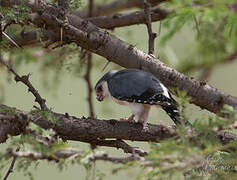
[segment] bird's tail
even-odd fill
[[[182,124],[180,115],[179,111],[176,106],[163,106],[165,105],[161,106],[162,108],[170,117],[177,126]],[[188,121],[184,121],[186,122],[183,122],[185,126],[190,125],[191,125]]]

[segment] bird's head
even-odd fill
[[[110,95],[110,93],[108,87],[108,81],[114,74],[118,72],[117,70],[113,70],[109,72],[108,72],[97,82],[95,86],[96,98],[99,101],[103,101],[105,97],[109,97]]]

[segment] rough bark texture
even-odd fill
[[[144,11],[142,10],[143,11],[138,11],[130,13],[121,14],[117,14],[108,16],[90,17],[85,19],[96,25],[101,28],[107,29],[111,29],[138,24],[144,24],[146,21]],[[37,37],[37,32],[33,30],[29,31],[27,31],[23,30],[23,31],[15,36],[11,38],[21,47],[30,45],[30,46],[34,45],[38,45],[42,44]],[[167,17],[167,16],[169,12],[159,8],[160,7],[154,7],[156,8],[151,8],[151,21],[154,22],[162,20]],[[48,37],[49,38],[53,39],[57,39],[59,37],[54,37],[54,33],[53,33],[49,30],[43,30],[43,33],[44,37],[40,40],[42,41],[46,41]],[[35,19],[39,16],[36,14],[31,14],[30,16],[31,18],[37,20]],[[10,44],[14,47],[16,46],[12,43]]]
[[[110,141],[106,142],[102,140],[108,138],[128,140],[137,141],[150,141],[157,142],[157,141],[177,136],[176,132],[172,127],[168,127],[160,125],[156,125],[148,124],[148,131],[143,130],[143,126],[140,123],[122,122],[115,120],[100,120],[93,118],[77,118],[72,116],[51,112],[56,122],[49,121],[41,113],[35,114],[30,112],[26,112],[0,104],[1,113],[0,114],[0,142],[2,143],[6,141],[8,135],[16,136],[24,132],[29,122],[32,122],[45,129],[52,129],[60,136],[65,140],[70,140],[86,142],[97,145],[109,146]],[[2,109],[13,112],[15,113],[8,113]]]
[[[186,91],[188,96],[192,98],[191,102],[203,108],[215,113],[220,113],[225,103],[236,108],[237,106],[237,98],[224,93],[203,82],[198,81],[182,74],[175,70],[167,66],[158,59],[151,56],[145,53],[133,46],[119,39],[113,35],[111,35],[106,31],[97,27],[86,20],[84,20],[72,14],[68,14],[67,17],[70,23],[65,25],[61,20],[55,18],[59,12],[56,8],[48,6],[38,18],[46,22],[43,24],[39,21],[33,21],[37,26],[41,27],[47,25],[48,28],[52,30],[57,34],[59,33],[59,26],[64,25],[65,36],[64,39],[68,41],[74,42],[80,46],[104,57],[108,60],[127,68],[136,68],[151,72],[168,87],[173,88],[178,88],[179,90]]]
[[[86,19],[95,25],[101,28],[108,29],[112,29],[120,27],[128,26],[138,24],[144,24],[146,21],[145,14],[143,10],[142,11],[138,11],[130,13],[118,14],[116,14],[108,16],[101,16],[89,18],[86,18]],[[155,7],[150,9],[151,17],[151,21],[153,22],[162,20],[167,17],[167,16],[169,12],[161,9],[159,7]]]
[[[135,141],[160,142],[159,141],[171,138],[178,138],[175,128],[162,125],[158,125],[148,124],[147,129],[144,130],[142,124],[138,123],[120,121],[116,120],[101,120],[93,118],[79,118],[72,116],[51,112],[51,116],[54,118],[53,122],[46,118],[42,113],[38,112],[28,112],[20,110],[1,104],[0,105],[0,143],[6,142],[8,135],[15,136],[23,133],[27,133],[26,129],[29,123],[32,122],[37,125],[44,129],[53,129],[62,139],[67,140],[79,141],[89,143],[95,146],[104,146],[115,147],[123,149],[126,153],[136,153],[143,157],[146,153],[139,150],[134,149],[124,142],[120,140],[105,140],[108,139],[119,139]],[[237,139],[237,134],[221,131],[216,133],[216,135],[220,140],[224,144]]]
[[[52,31],[58,36],[58,40],[60,40],[60,30],[62,26],[64,29],[64,35],[63,40],[67,42],[74,42],[85,49],[89,50],[104,57],[109,61],[113,62],[127,68],[136,68],[151,72],[153,74],[165,84],[168,88],[175,88],[187,92],[187,95],[191,97],[191,102],[203,108],[215,113],[220,113],[224,104],[232,106],[235,108],[237,107],[237,98],[224,93],[217,89],[212,87],[204,82],[201,82],[184,75],[173,69],[167,66],[158,59],[151,56],[145,53],[133,46],[123,41],[94,25],[87,20],[84,20],[72,14],[67,13],[66,18],[68,21],[67,25],[63,20],[61,20],[56,17],[61,17],[60,10],[53,6],[46,4],[34,5],[33,8],[31,0],[27,5],[34,11],[38,10],[38,14],[32,20],[33,23],[39,27],[43,28],[47,27],[47,29]],[[225,114],[219,114],[223,116]]]
[[[112,2],[111,2],[95,7],[92,13],[93,13],[93,16],[103,16],[120,11],[131,8],[143,8],[143,2],[140,0],[116,0]],[[165,1],[166,0],[148,0],[148,2],[152,5],[150,6],[155,6]],[[88,15],[88,11],[86,10],[87,11],[75,12],[76,16],[77,15],[81,17],[87,17]]]

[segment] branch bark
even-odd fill
[[[94,145],[121,148],[127,153],[138,154],[143,157],[147,153],[137,148],[134,148],[119,139],[135,141],[157,142],[171,138],[178,138],[176,130],[172,127],[162,125],[158,125],[148,124],[147,128],[148,129],[144,130],[142,124],[138,123],[127,122],[115,120],[114,119],[108,120],[101,120],[93,118],[79,118],[72,116],[51,112],[52,117],[53,116],[54,120],[53,122],[45,117],[44,113],[38,112],[28,112],[24,111],[1,104],[0,105],[0,144],[6,141],[9,135],[16,136],[22,133],[27,133],[26,128],[29,122],[31,122],[39,126],[44,129],[52,129],[64,140],[69,140],[85,142]],[[237,140],[237,135],[229,132],[220,131],[215,133],[216,135],[224,145],[225,144]],[[106,140],[111,138],[116,140]]]
[[[118,12],[124,10],[131,8],[143,8],[143,2],[140,1],[142,0],[113,0],[115,1],[111,2],[95,7],[92,13],[93,13],[93,16],[103,16]],[[87,17],[88,17],[88,10],[84,10],[86,11],[74,12],[74,13],[79,16],[84,18]],[[152,7],[157,5],[167,0],[148,0]]]
[[[157,36],[157,34],[155,33],[153,33],[152,28],[150,7],[149,1],[148,3],[147,0],[143,0],[144,2],[144,10],[146,22],[147,30],[148,30],[149,40],[148,44],[149,46],[148,50],[148,54],[154,55],[154,45],[155,45],[154,41]]]
[[[10,173],[14,172],[13,171],[14,166],[17,158],[18,157],[14,156],[10,166],[4,178],[3,179],[3,180],[7,180],[8,176],[9,178]],[[21,148],[17,148],[15,152],[16,153],[18,153],[20,149]]]
[[[235,108],[237,107],[237,98],[227,94],[209,85],[184,75],[169,67],[168,67],[158,59],[146,54],[135,47],[121,40],[87,21],[69,13],[67,16],[70,24],[67,24],[56,18],[58,11],[56,8],[46,4],[46,8],[40,17],[46,24],[42,24],[37,22],[32,22],[36,25],[40,27],[47,25],[48,29],[54,30],[55,34],[59,34],[60,26],[63,26],[65,34],[65,38],[75,43],[80,46],[104,57],[110,61],[127,68],[139,68],[152,73],[165,84],[168,88],[175,88],[188,93],[186,94],[192,98],[190,102],[195,104],[214,113],[218,113],[222,116],[226,115],[220,112],[222,111],[224,103]]]
[[[220,114],[221,116],[225,116],[226,114],[221,113],[224,104],[232,106],[235,108],[237,107],[237,98],[227,94],[207,84],[186,76],[167,66],[158,59],[146,54],[135,47],[123,41],[94,25],[88,21],[80,18],[68,12],[66,16],[68,23],[56,18],[60,16],[60,10],[55,7],[45,3],[33,7],[32,10],[38,9],[41,13],[37,17],[43,21],[32,21],[36,26],[43,28],[47,27],[47,29],[53,31],[56,36],[60,37],[61,26],[64,28],[64,39],[68,42],[74,42],[81,47],[104,57],[110,61],[127,68],[139,68],[152,73],[165,84],[168,88],[175,88],[188,93],[186,94],[192,98],[190,102],[212,112]]]
[[[156,125],[148,124],[148,130],[144,132],[142,124],[138,123],[125,122],[121,122],[116,120],[101,120],[93,118],[77,118],[72,116],[56,113],[50,112],[57,123],[54,123],[46,118],[42,113],[27,112],[23,111],[0,104],[0,110],[1,108],[0,117],[0,141],[1,143],[5,142],[9,135],[14,136],[18,135],[24,132],[29,122],[32,122],[44,129],[52,129],[61,137],[65,140],[69,140],[80,141],[97,145],[102,146],[116,147],[124,149],[125,144],[117,141],[104,141],[108,138],[128,140],[137,141],[149,141],[158,142],[156,141],[178,136],[172,127],[168,127],[160,125]],[[134,150],[127,149],[126,151],[130,152]]]
[[[59,151],[56,152],[52,155],[45,155],[41,153],[37,152],[29,151],[24,151],[16,152],[9,148],[6,154],[15,158],[26,158],[34,160],[43,160],[59,162],[61,160],[62,160],[79,157],[82,156],[82,151],[75,150]],[[112,157],[110,156],[106,153],[98,153],[88,155],[86,158],[90,161],[94,162],[99,160],[112,162],[115,163],[119,163],[124,164],[128,162],[135,161],[144,161],[145,163],[144,158],[142,158],[137,156],[119,157]]]
[[[145,15],[143,10],[139,11],[138,11],[130,13],[118,14],[108,16],[90,17],[85,19],[89,21],[95,25],[105,29],[113,29],[127,26],[139,24],[143,24],[146,22]],[[49,39],[57,40],[60,37],[55,37],[55,34],[48,30],[43,30],[43,36],[41,40],[40,41],[37,37],[38,32],[37,32],[33,30],[28,31],[26,30],[22,30],[22,32],[12,37],[12,38],[20,47],[27,46],[39,45],[43,43],[40,43]],[[151,21],[154,22],[162,20],[166,18],[169,13],[170,12],[165,10],[158,8],[160,7],[155,7],[150,9],[151,15]],[[37,17],[39,16],[35,14],[31,14],[30,17],[36,21],[36,15]],[[16,46],[12,43],[10,44],[14,47]]]
[[[92,64],[93,66],[92,61],[92,54],[91,52],[87,52],[87,61],[86,72],[84,76],[84,78],[87,84],[87,92],[88,90],[87,98],[88,102],[89,110],[90,117],[94,117],[94,110],[93,101],[92,97],[93,89],[91,81],[91,74]],[[91,0],[89,2],[89,12],[88,16],[91,17],[93,16],[94,2],[95,1]]]
[[[108,16],[101,16],[97,17],[87,18],[86,19],[95,25],[105,29],[112,29],[120,27],[128,26],[138,24],[142,24],[146,23],[146,16],[143,10],[139,11],[137,11],[129,13],[117,14],[112,15]],[[162,20],[166,18],[169,13],[169,11],[162,9],[158,7],[155,7],[150,9],[151,19],[152,22],[154,22]]]
[[[49,110],[47,106],[46,105],[46,100],[42,98],[38,92],[33,86],[29,80],[30,74],[26,75],[20,76],[14,71],[12,67],[11,67],[5,62],[3,60],[0,55],[0,63],[7,67],[8,71],[12,72],[14,74],[15,78],[14,78],[16,82],[20,82],[19,81],[26,85],[28,87],[28,91],[32,93],[33,94],[35,98],[35,102],[36,102],[40,105],[41,109],[46,111]]]

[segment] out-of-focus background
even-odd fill
[[[16,70],[20,75],[31,73],[30,80],[34,86],[45,100],[48,106],[56,112],[62,113],[66,112],[76,117],[89,116],[89,112],[87,98],[87,87],[84,78],[86,60],[79,60],[80,49],[73,45],[73,53],[68,53],[70,57],[65,54],[61,55],[66,59],[58,59],[53,55],[59,49],[46,51],[41,49],[37,50],[37,47],[23,49],[18,51],[17,55],[12,55],[13,63]],[[155,41],[155,55],[170,66],[176,68],[183,65],[178,63],[180,59],[185,59],[188,57],[187,61],[192,61],[192,57],[190,57],[190,53],[193,49],[196,34],[195,30],[188,25],[184,25],[165,45],[161,45],[160,41],[168,30],[163,25],[159,36]],[[12,74],[8,73],[2,66],[0,69],[0,102],[9,106],[28,111],[35,105],[34,98],[31,93],[27,92],[26,86],[21,83],[15,83]],[[42,161],[38,165],[37,169],[30,167],[31,172],[36,180],[47,179],[52,179],[63,180],[68,179],[73,180],[86,178],[86,169],[77,164],[69,165],[63,171],[59,171],[58,165],[53,162]],[[237,87],[236,83],[237,71],[237,62],[233,62],[223,64],[221,63],[213,68],[211,73],[206,80],[211,85],[229,94],[237,97]],[[119,28],[108,32],[146,52],[148,51],[148,33],[145,25],[136,25],[132,26]],[[98,102],[93,93],[93,102],[95,113],[95,117],[101,119],[117,119],[130,116],[130,111],[128,107],[116,104],[110,100],[106,100],[102,102]],[[106,162],[96,162],[95,171],[99,170],[106,175],[104,179],[135,179],[140,168],[135,168],[119,172],[115,175],[111,173],[111,170],[119,166]],[[98,79],[107,72],[113,69],[121,69],[118,65],[111,63],[103,70],[107,62],[104,58],[93,54],[91,76],[91,81],[94,86]],[[170,118],[160,109],[153,108],[150,113],[149,118],[149,123],[160,124],[172,124]],[[216,116],[194,105],[188,104],[186,111],[187,116],[191,117],[191,121],[201,117]],[[112,155],[124,155],[123,151],[112,148],[98,147],[98,150],[105,151]],[[10,175],[9,180],[28,179],[23,172],[15,172]],[[68,141],[75,148],[86,149],[90,148],[89,144]],[[148,143],[128,142],[131,145],[140,147],[146,150],[150,149]],[[189,75],[199,79],[200,73],[199,69],[188,73]],[[153,24],[153,30],[157,32],[161,23],[157,22]],[[85,8],[87,5],[86,0],[83,0],[80,8]],[[8,145],[9,139],[6,144],[1,144],[1,149],[5,149]],[[3,53],[3,57],[9,57],[8,53]],[[6,164],[4,173],[10,164]],[[174,98],[179,101],[177,97]]]

